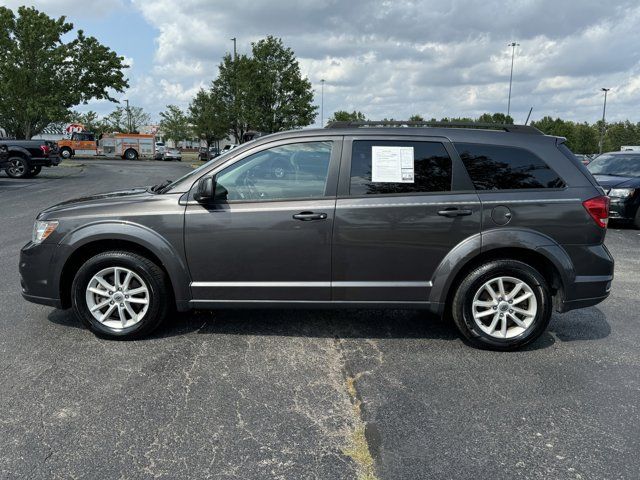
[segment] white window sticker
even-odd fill
[[[382,146],[372,146],[372,182],[397,183],[414,183],[414,151],[413,147]]]

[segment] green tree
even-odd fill
[[[189,107],[189,115],[193,128],[193,133],[199,138],[205,139],[208,146],[214,145],[214,143],[224,139],[228,135],[230,122],[225,108],[224,101],[216,90],[206,91],[202,89],[196,94]]]
[[[150,116],[146,113],[142,107],[129,106],[129,116],[125,107],[119,106],[111,113],[104,117],[103,122],[104,131],[134,133],[139,132],[141,127],[150,123]],[[129,131],[129,121],[132,128]]]
[[[598,132],[595,125],[590,125],[586,122],[583,123],[575,124],[574,130],[575,146],[568,146],[574,153],[585,154],[592,154],[598,152],[599,140]]]
[[[252,61],[247,55],[239,55],[234,59],[229,55],[225,55],[219,66],[219,73],[212,86],[212,94],[220,101],[221,113],[228,120],[228,131],[235,137],[236,143],[241,143],[244,134],[251,128],[249,119],[254,116],[252,88],[253,70],[254,66]]]
[[[514,124],[514,121],[512,117],[501,113],[495,113],[491,114],[489,113],[485,113],[479,116],[476,122],[481,123],[487,123],[510,124]]]
[[[606,126],[603,148],[603,152],[612,151],[619,151],[622,145],[640,145],[640,125],[634,124],[627,120],[627,121],[608,124]],[[598,122],[598,128],[602,123]]]
[[[328,122],[343,121],[347,122],[348,121],[365,121],[367,120],[365,116],[362,112],[358,111],[349,112],[344,110],[340,110],[335,112],[329,119]]]
[[[414,114],[409,117],[409,121],[421,122],[425,120],[424,119],[420,114]]]
[[[178,142],[192,137],[192,131],[189,119],[185,113],[178,107],[174,105],[168,105],[166,111],[160,113],[161,120],[160,127],[165,137],[172,140],[177,144]]]
[[[126,67],[124,59],[92,37],[85,36],[82,30],[78,30],[74,39],[72,35],[73,25],[63,16],[57,19],[52,18],[34,8],[18,7],[17,16],[9,8],[0,7],[0,122],[9,134],[21,138],[30,138],[39,133],[51,123],[68,117],[73,106],[85,103],[92,99],[104,99],[115,101],[109,91],[121,92],[129,85],[122,72]]]
[[[313,104],[314,95],[311,83],[308,79],[302,77],[299,64],[292,49],[285,46],[280,38],[268,37],[252,44],[251,88],[249,94],[251,113],[250,120],[253,127],[259,131],[269,133],[298,128],[310,125],[315,119],[318,107]]]

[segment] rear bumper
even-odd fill
[[[566,248],[571,254],[576,271],[576,275],[573,282],[565,286],[562,297],[556,306],[559,313],[595,305],[603,301],[609,296],[614,276],[614,260],[605,245],[577,247]]]
[[[30,165],[35,166],[44,166],[48,167],[53,166],[57,166],[60,162],[60,157],[56,155],[45,157],[32,157],[29,161]]]

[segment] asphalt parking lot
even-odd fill
[[[75,196],[154,183],[187,173],[190,164],[91,160],[47,170],[35,179],[15,180],[0,175],[0,403],[0,478],[161,478],[308,478],[605,479],[637,479],[640,468],[640,231],[613,226],[606,242],[617,262],[611,298],[596,307],[554,316],[549,331],[525,351],[500,353],[472,349],[459,339],[453,325],[414,311],[227,311],[186,313],[173,318],[151,338],[130,343],[99,340],[81,326],[72,313],[26,303],[21,299],[17,266],[19,249],[29,239],[34,218],[40,209]]]

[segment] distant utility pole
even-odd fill
[[[126,133],[131,133],[132,128],[131,121],[130,109],[129,104],[129,100],[127,99],[125,99],[126,105],[127,120],[127,124],[128,132]]]
[[[512,89],[513,69],[514,64],[515,48],[521,44],[515,43],[517,42],[513,42],[507,45],[511,47],[512,47],[511,69],[510,72],[509,92],[508,97],[508,105],[507,116],[511,115],[510,114],[510,106]]]
[[[237,58],[237,54],[236,45],[237,41],[236,37],[234,37],[229,40],[233,41],[234,48],[233,49],[233,57],[234,63]]]
[[[325,80],[321,78],[321,128],[325,127],[324,126],[324,88]]]
[[[606,110],[607,92],[611,89],[609,88],[600,88],[602,89],[600,90],[604,92],[604,99],[602,119],[602,125],[599,146],[599,153],[601,154],[603,150],[604,137],[605,133],[606,126],[605,119]]]

